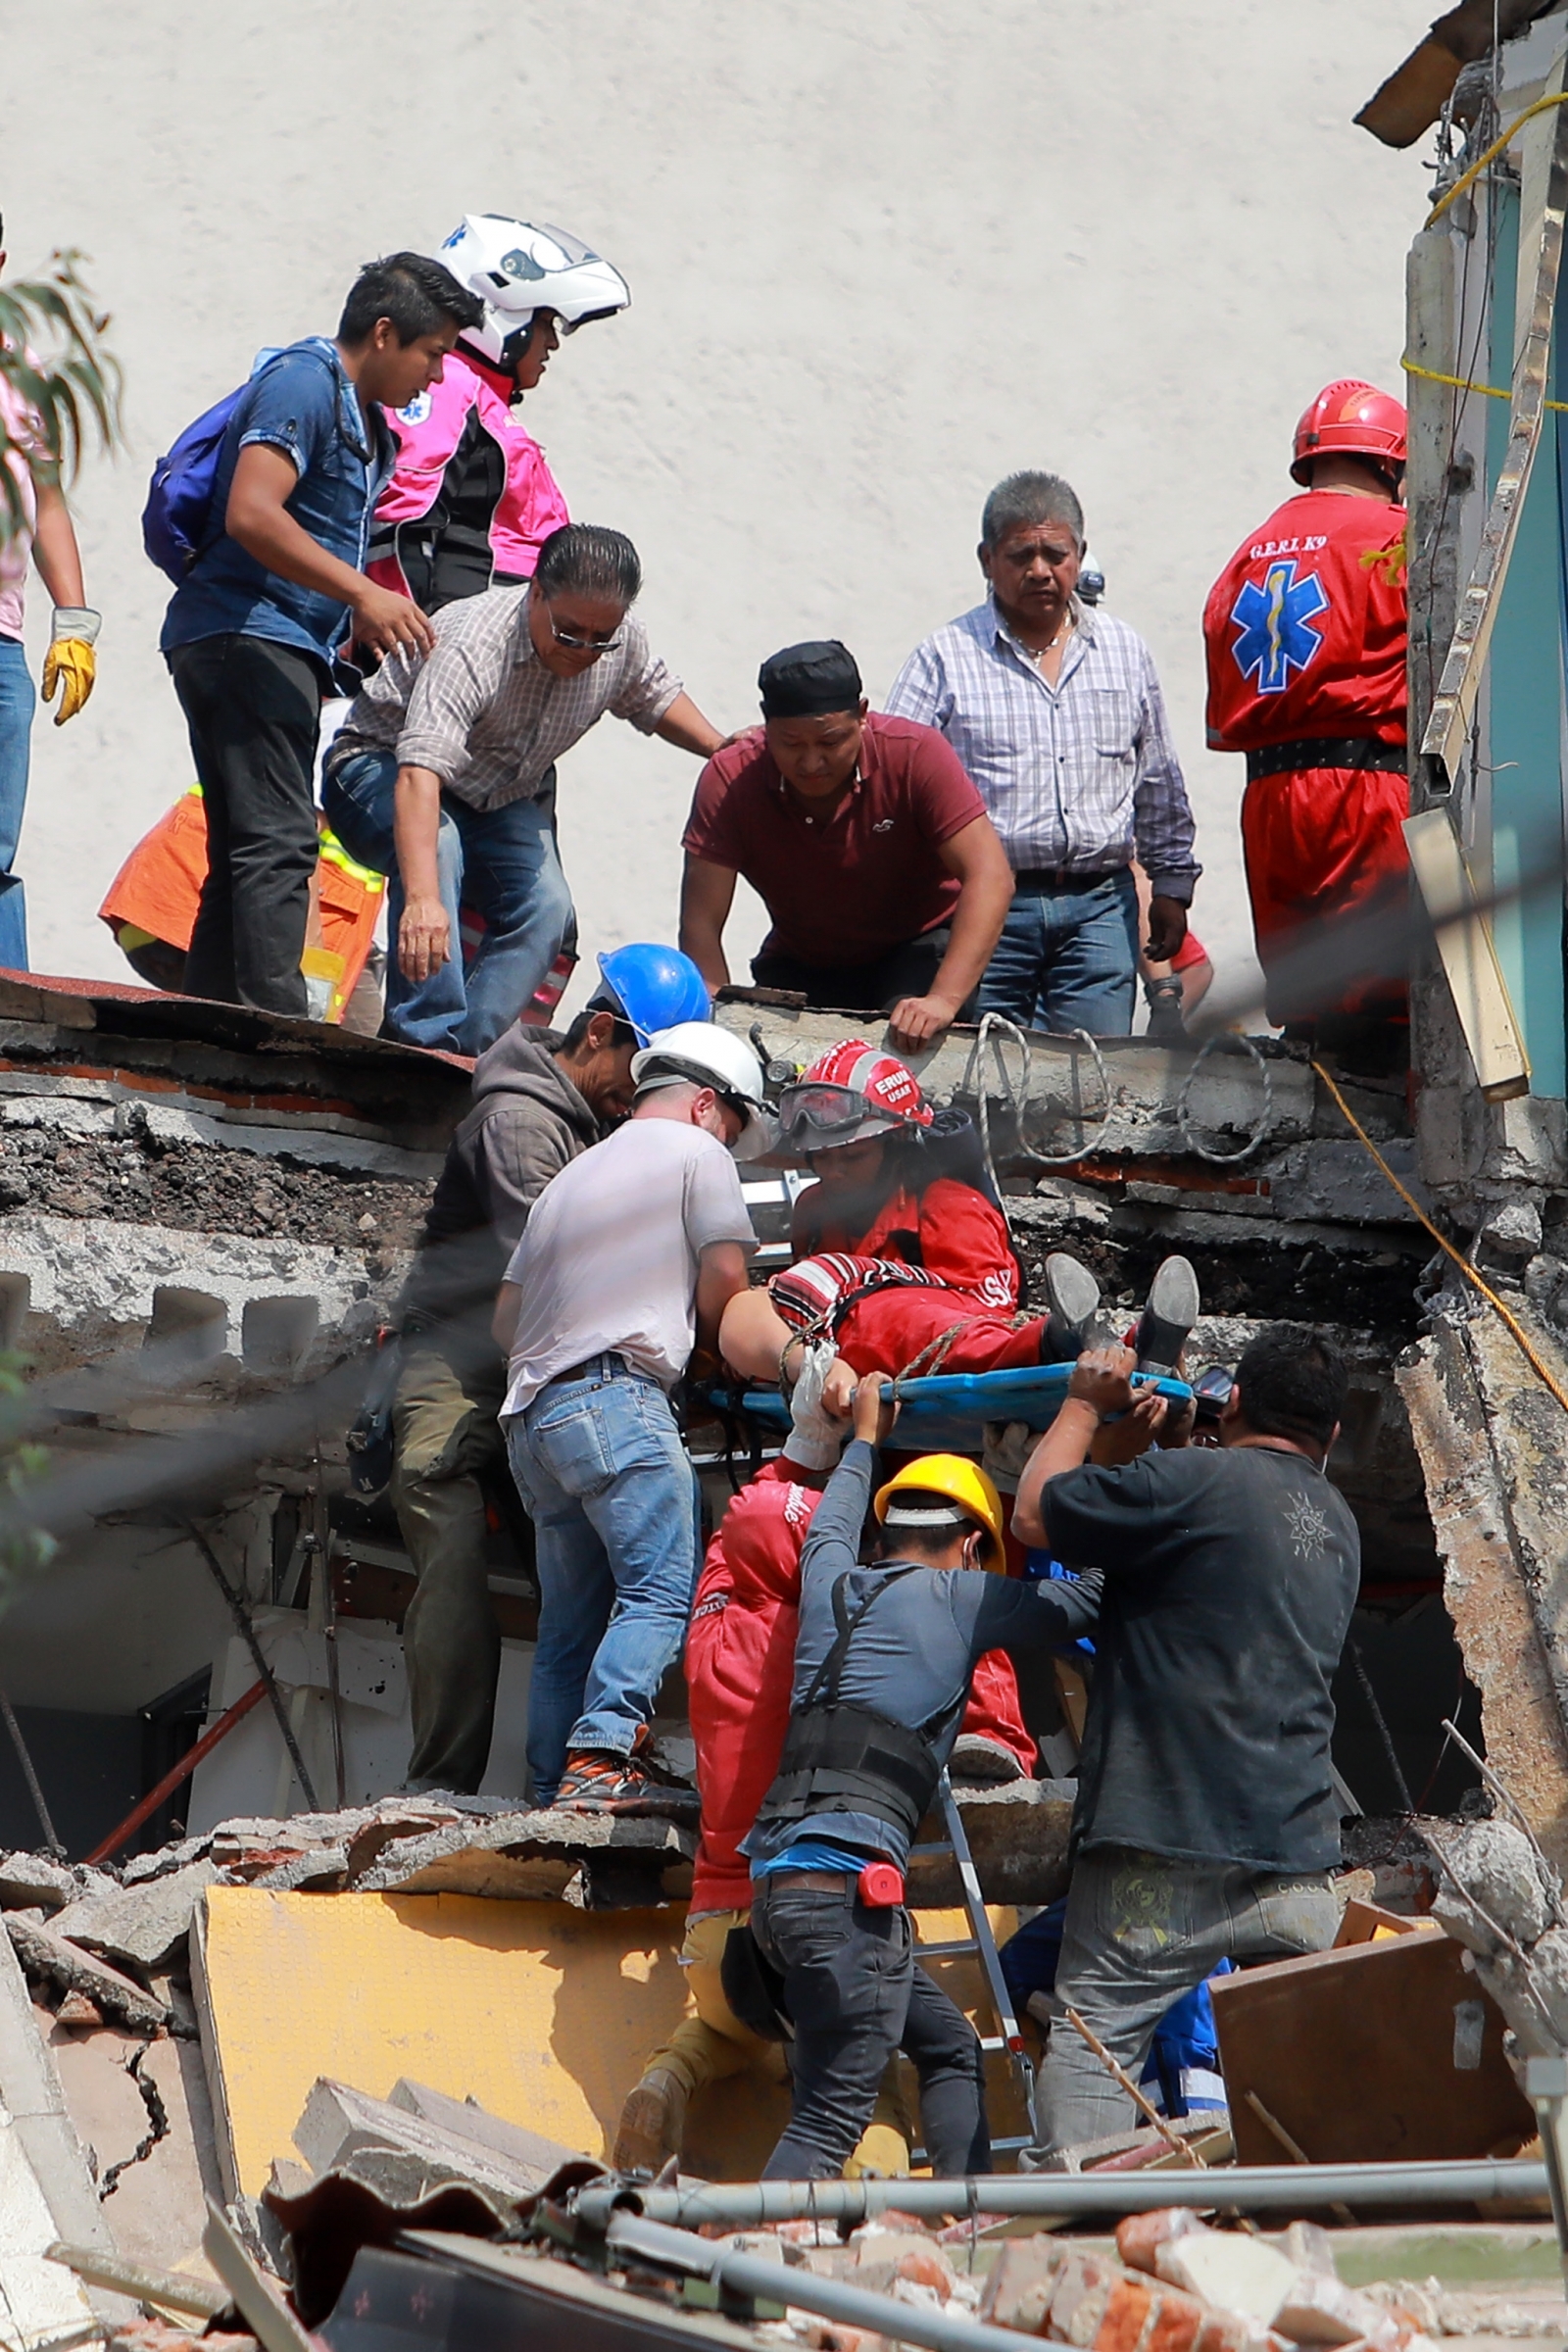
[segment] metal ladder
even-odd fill
[[[982,2051],[1006,2055],[1030,2123],[1030,2133],[992,2139],[993,2153],[1014,2152],[1038,2140],[1035,2073],[1016,2021],[961,1817],[946,1769],[939,1783],[938,1795],[948,1834],[946,1838],[912,1846],[909,1858],[939,1856],[951,1851],[957,1868],[970,1933],[968,1936],[914,1946],[915,1962],[970,1955],[978,1960],[997,2032],[980,2037]],[[916,2148],[911,2159],[921,2162],[925,2151]]]

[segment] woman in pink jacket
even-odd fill
[[[563,334],[628,307],[629,291],[618,271],[566,232],[492,215],[466,216],[437,257],[486,306],[482,326],[464,332],[441,380],[387,419],[400,444],[399,462],[378,505],[367,570],[379,584],[404,594],[431,613],[453,601],[532,577],[542,541],[570,517],[541,449],[516,418],[517,404],[537,385]]]

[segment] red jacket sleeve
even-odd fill
[[[708,1551],[687,1638],[685,1670],[702,1805],[701,1842],[694,1874],[692,1911],[745,1908],[751,1901],[749,1863],[739,1851],[776,1771],[789,1717],[800,1585],[800,1555],[821,1489],[801,1483],[788,1464],[771,1464],[731,1502]]]

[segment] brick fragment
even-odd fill
[[[1187,2207],[1175,2207],[1129,2215],[1118,2224],[1115,2234],[1118,2253],[1129,2268],[1156,2275],[1155,2248],[1172,2238],[1202,2231],[1206,2226]]]
[[[1145,2278],[1125,2276],[1116,2279],[1110,2288],[1103,2314],[1094,2339],[1094,2352],[1139,2352],[1158,2308],[1155,2290]]]
[[[1052,2297],[1047,2331],[1056,2340],[1080,2347],[1082,2352],[1093,2346],[1113,2286],[1122,2274],[1098,2257],[1074,2253],[1064,2257]]]
[[[949,2262],[933,2248],[909,2249],[899,2257],[894,2267],[894,2277],[929,2287],[945,2302],[951,2293],[955,2282],[955,2275]]]
[[[1339,2347],[1366,2340],[1384,2352],[1398,2352],[1400,2328],[1394,2316],[1336,2278],[1318,2274],[1298,2274],[1297,2280],[1272,2319],[1276,2331],[1297,2345]]]
[[[1055,2239],[1043,2233],[1035,2236],[1002,2240],[996,2259],[983,2287],[979,2315],[983,2322],[1036,2335],[1044,2333],[1056,2281],[1066,2252]]]
[[[1258,2238],[1206,2230],[1166,2239],[1154,2248],[1156,2276],[1219,2309],[1239,2313],[1262,2329],[1270,2328],[1282,2303],[1298,2284],[1298,2273],[1280,2252]]]
[[[1159,2291],[1152,2323],[1144,2340],[1142,2352],[1194,2352],[1198,2337],[1210,2315],[1201,2302],[1178,2288],[1163,2286]]]

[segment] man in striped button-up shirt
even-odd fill
[[[1060,477],[1029,471],[1009,476],[986,500],[978,560],[992,591],[985,602],[925,640],[906,661],[886,703],[888,712],[936,727],[947,737],[981,793],[1015,872],[1015,896],[981,988],[980,1004],[1035,1029],[1128,1035],[1135,1002],[1139,941],[1133,858],[1142,862],[1152,887],[1147,953],[1158,961],[1178,953],[1200,866],[1193,856],[1194,821],[1149,648],[1127,624],[1084,605],[1074,593],[1085,541],[1081,507]]]

